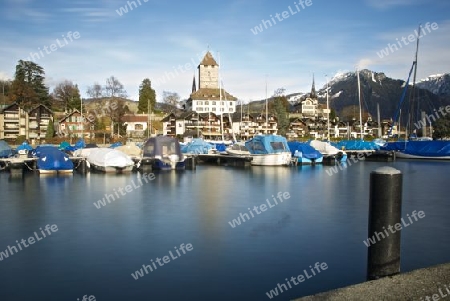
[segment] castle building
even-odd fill
[[[193,81],[192,92],[189,98],[186,102],[185,109],[189,111],[194,111],[200,113],[213,113],[217,115],[228,114],[228,113],[233,114],[236,110],[236,102],[237,98],[233,96],[221,88],[219,74],[219,65],[208,50],[198,67],[198,90],[195,81],[195,76]]]

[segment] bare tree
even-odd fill
[[[87,94],[92,98],[94,99],[98,99],[102,97],[103,95],[103,89],[101,85],[95,82],[93,86],[89,86],[87,90]]]
[[[106,82],[105,91],[107,96],[110,97],[126,97],[127,95],[123,85],[116,77],[112,76],[108,78],[107,78]]]
[[[163,100],[165,104],[170,105],[176,108],[177,108],[180,103],[180,96],[175,92],[163,91]]]
[[[78,86],[71,81],[65,81],[61,82],[54,88],[53,92],[53,96],[59,101],[64,103],[65,110],[70,109],[80,109],[81,99],[79,91]]]
[[[274,93],[273,97],[277,97],[284,96],[285,92],[286,89],[284,88],[279,88],[275,90]]]

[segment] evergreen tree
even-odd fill
[[[142,81],[142,82],[139,88],[139,98],[138,109],[138,113],[148,113],[148,104],[150,101],[150,109],[153,110],[155,109],[156,99],[156,94],[154,89],[152,89],[150,79],[146,78]]]
[[[53,118],[51,118],[47,127],[46,135],[46,139],[50,139],[54,137],[55,133],[54,129],[54,125]]]
[[[31,61],[26,61],[20,60],[16,66],[15,78],[12,83],[11,92],[11,100],[17,102],[25,108],[30,108],[39,104],[50,106],[50,99],[48,89],[44,84],[45,76],[44,78],[45,73],[42,67]]]
[[[275,97],[273,102],[274,104],[274,108],[275,114],[277,118],[278,130],[278,134],[284,136],[285,136],[289,126],[288,110],[286,108],[286,103],[289,104],[285,96],[278,96],[276,97]]]

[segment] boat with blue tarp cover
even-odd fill
[[[331,144],[337,148],[342,150],[342,149],[350,151],[367,150],[376,150],[380,149],[380,145],[375,142],[371,141],[355,140],[343,140],[336,143],[331,142]]]
[[[257,135],[245,143],[246,148],[248,149],[252,158],[251,165],[271,166],[286,166],[291,164],[291,152],[288,145],[286,138],[278,135]]]
[[[37,157],[37,161],[36,166],[40,174],[45,174],[68,173],[73,173],[73,162],[69,159],[68,155],[63,152],[57,148],[53,146],[47,145],[37,146],[35,150],[33,151],[33,155]]]
[[[388,142],[385,147],[381,147],[382,150],[391,151],[395,151],[398,158],[413,159],[423,159],[446,160],[450,160],[450,142],[448,141],[432,140],[434,141],[406,141]]]
[[[193,154],[191,155],[207,154],[214,148],[213,145],[205,141],[201,138],[193,138],[192,140],[184,145],[181,145],[181,152],[184,154]]]
[[[14,152],[12,148],[10,147],[6,141],[2,140],[0,140],[0,158],[8,158],[14,156]]]
[[[305,164],[318,164],[323,162],[323,155],[307,143],[295,141],[291,141],[287,143],[291,152],[292,156],[296,163]]]

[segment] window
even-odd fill
[[[200,101],[198,101],[198,105],[202,105],[202,102]]]
[[[221,105],[224,105],[224,102],[222,100]]]
[[[205,101],[205,105],[209,105],[209,102],[207,101]]]
[[[231,101],[229,103],[231,107],[233,104],[233,102]]]
[[[212,111],[216,111],[216,107],[214,107],[213,106]]]
[[[230,108],[229,111],[232,112],[233,112],[233,108]]]
[[[136,124],[135,126],[135,130],[143,130],[143,125],[141,124]]]
[[[211,103],[214,105],[216,105],[216,102],[214,101]]]
[[[270,142],[270,144],[274,151],[277,152],[283,151],[285,150],[283,142]]]

